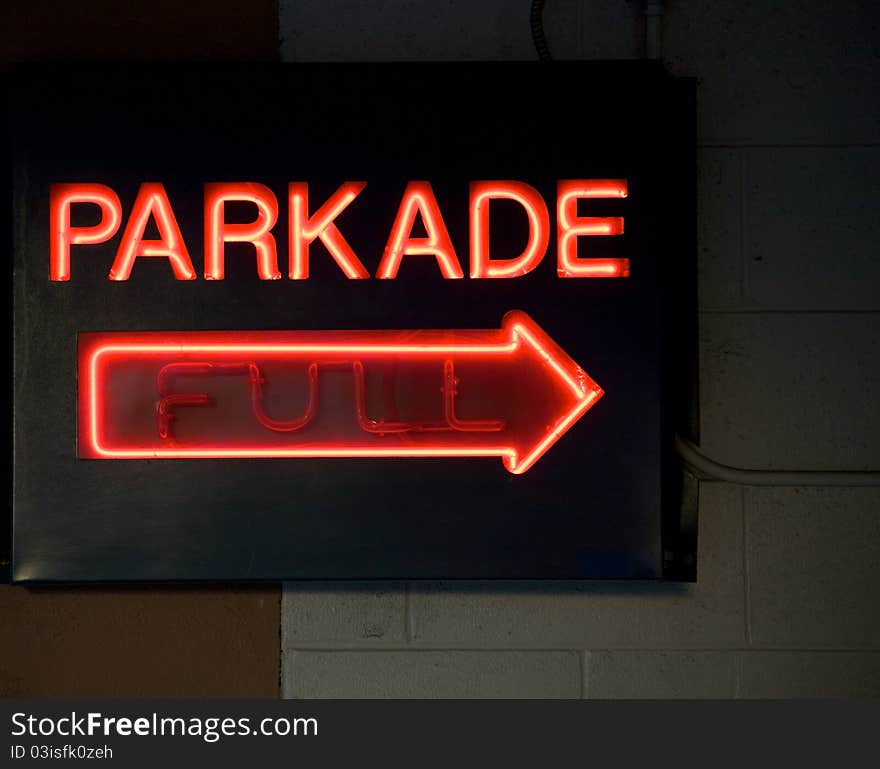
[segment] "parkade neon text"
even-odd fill
[[[160,182],[142,183],[126,220],[119,196],[110,186],[97,183],[63,183],[50,186],[50,280],[70,281],[72,250],[79,259],[82,246],[105,243],[123,231],[108,277],[114,281],[129,281],[138,258],[165,258],[176,280],[194,280],[198,277],[165,188]],[[521,181],[471,181],[469,195],[469,277],[476,279],[515,278],[529,273],[544,260],[551,234],[551,217],[547,202],[535,188]],[[250,243],[255,249],[257,274],[262,280],[281,280],[278,243],[273,231],[279,218],[279,200],[266,185],[250,182],[204,184],[204,279],[224,280],[226,243]],[[579,179],[558,181],[555,209],[557,275],[563,278],[622,278],[630,276],[628,258],[590,258],[588,247],[577,248],[580,238],[623,235],[624,216],[580,216],[577,203],[586,199],[626,199],[628,181],[621,179]],[[310,245],[317,240],[348,279],[366,279],[372,276],[335,221],[364,191],[367,182],[346,181],[327,200],[311,201],[307,182],[290,182],[287,197],[287,277],[292,280],[309,279]],[[464,273],[430,182],[413,180],[406,185],[374,277],[394,280],[407,256],[433,257],[443,279],[463,279]],[[492,200],[514,201],[528,220],[528,238],[521,253],[511,258],[493,257],[489,223]],[[253,205],[254,219],[248,223],[226,222],[225,204],[242,203]],[[75,227],[70,220],[73,207],[97,206],[101,217],[97,224]],[[146,228],[152,219],[160,236],[156,239],[145,239]],[[412,232],[418,216],[427,235],[414,236]]]

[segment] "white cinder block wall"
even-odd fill
[[[702,443],[706,452],[726,464],[764,469],[880,470],[880,63],[880,12],[872,0],[818,0],[784,3],[737,0],[668,0],[663,19],[663,55],[672,73],[698,77],[698,165]],[[880,488],[762,488],[703,482],[700,492],[699,579],[696,585],[480,583],[285,585],[282,615],[283,695],[290,697],[707,697],[880,696]],[[529,0],[280,0],[282,50],[285,60],[533,59],[528,22]],[[558,58],[631,58],[642,54],[641,2],[634,0],[547,0],[545,22],[549,43]]]

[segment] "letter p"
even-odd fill
[[[122,217],[121,203],[116,193],[109,186],[93,183],[78,183],[74,184],[51,184],[50,189],[50,280],[55,281],[68,281],[70,277],[70,246],[103,243],[113,237],[119,228]],[[98,224],[90,226],[72,226],[70,220],[71,206],[75,203],[90,203],[100,206],[101,218]]]

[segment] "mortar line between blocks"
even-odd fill
[[[752,647],[752,616],[750,590],[751,585],[749,563],[749,533],[747,504],[746,500],[748,489],[742,488],[740,492],[740,499],[742,522],[743,571],[744,609],[745,631],[745,639],[747,647]]]
[[[415,630],[413,617],[411,596],[413,583],[408,581],[405,585],[404,598],[404,635],[407,645],[411,645],[415,637]]]
[[[572,645],[557,645],[532,646],[521,644],[501,647],[492,645],[471,645],[451,646],[449,642],[431,644],[403,645],[399,643],[387,645],[366,645],[362,643],[329,641],[325,642],[310,641],[296,644],[285,650],[285,654],[305,652],[356,652],[373,653],[406,652],[419,653],[423,652],[536,653],[573,653]],[[597,644],[586,652],[609,652],[631,654],[654,653],[718,653],[727,654],[760,652],[773,653],[811,653],[822,654],[855,653],[869,655],[880,655],[880,648],[873,646],[841,646],[837,644],[825,646],[804,646],[768,645],[750,646],[731,644],[722,644],[715,646],[690,646],[683,644],[664,646],[639,646],[618,644]]]
[[[739,149],[740,191],[739,222],[739,241],[741,269],[740,290],[740,304],[746,307],[749,296],[749,268],[747,262],[747,255],[748,249],[746,244],[747,238],[746,228],[747,224],[747,149]]]
[[[278,623],[278,632],[277,636],[278,644],[278,651],[277,691],[279,697],[283,697],[284,687],[285,653],[284,607],[284,595],[285,597],[284,583],[281,583],[278,595],[277,603]]]
[[[880,307],[874,308],[841,308],[817,309],[795,308],[784,309],[774,308],[762,308],[739,306],[729,307],[705,307],[698,310],[698,315],[844,315],[868,315],[872,316],[880,314]]]
[[[804,149],[855,149],[866,148],[871,149],[880,147],[880,143],[874,142],[854,142],[850,141],[830,142],[793,141],[762,142],[754,140],[744,139],[739,140],[735,139],[726,140],[722,138],[716,139],[710,137],[703,139],[699,139],[697,143],[697,149],[791,149],[795,150]]]
[[[579,58],[583,59],[586,58],[586,37],[585,20],[586,14],[583,7],[584,3],[578,3],[576,7],[576,20],[578,32],[578,48]]]
[[[741,699],[742,683],[742,677],[743,661],[744,652],[739,651],[734,653],[733,666],[733,673],[734,677],[732,699]]]
[[[296,688],[296,679],[294,672],[295,659],[300,650],[298,649],[285,649],[282,653],[282,663],[279,678],[279,695],[280,699],[296,698],[295,686]]]
[[[589,690],[589,676],[590,654],[589,650],[583,649],[580,653],[580,699],[584,700],[588,698]]]

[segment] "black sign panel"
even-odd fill
[[[675,504],[674,468],[667,451],[688,383],[695,299],[693,253],[693,86],[646,64],[524,64],[324,65],[232,68],[44,69],[19,73],[12,88],[14,371],[13,577],[17,580],[218,580],[327,578],[660,578]]]

